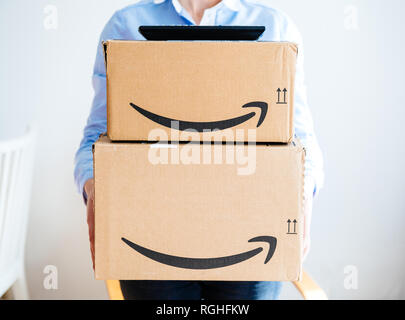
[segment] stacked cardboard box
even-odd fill
[[[109,41],[104,44],[106,60],[107,86],[107,136],[102,136],[94,147],[96,234],[96,278],[101,279],[173,280],[210,280],[283,281],[299,279],[301,274],[302,214],[304,167],[304,150],[298,141],[293,140],[293,105],[295,69],[297,48],[293,43],[261,42],[199,42]]]

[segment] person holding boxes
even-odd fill
[[[298,29],[287,15],[280,11],[269,7],[266,1],[228,0],[170,0],[160,1],[144,0],[116,12],[105,27],[101,35],[93,75],[93,84],[95,92],[94,100],[81,143],[75,158],[75,181],[87,204],[87,218],[93,266],[95,253],[94,244],[94,193],[93,158],[92,147],[102,133],[107,132],[107,108],[105,54],[102,43],[109,40],[144,40],[138,29],[140,25],[261,25],[266,26],[266,30],[260,40],[266,41],[291,42],[298,44],[298,55],[296,67],[294,99],[294,125],[295,137],[299,139],[306,150],[305,169],[303,252],[304,257],[308,254],[310,243],[310,225],[313,199],[323,185],[323,158],[314,131],[312,117],[308,106],[304,78],[302,40]],[[120,282],[125,299],[202,299],[278,299],[281,287],[281,282],[252,281],[248,282],[236,281],[189,281],[125,280]]]

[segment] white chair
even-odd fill
[[[23,137],[11,140],[0,141],[0,297],[2,297],[10,288],[15,299],[29,299],[25,276],[24,258],[29,206],[31,191],[33,170],[34,152],[34,144],[35,136],[34,132],[31,128]]]

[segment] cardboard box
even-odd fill
[[[192,41],[186,42],[166,41],[106,41],[104,45],[106,61],[107,87],[107,125],[109,138],[114,141],[208,141],[247,141],[288,143],[293,139],[293,110],[294,88],[297,48],[296,44],[285,42],[229,42]],[[203,130],[209,131],[203,138]],[[248,135],[249,128],[255,131]]]
[[[94,146],[96,238],[96,279],[176,280],[238,280],[242,281],[277,280],[283,281],[299,279],[301,274],[302,216],[304,163],[304,149],[295,141],[287,145],[205,145],[201,144],[155,145],[144,143],[113,143],[106,137],[102,137]],[[241,154],[250,155],[243,162]]]

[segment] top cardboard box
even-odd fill
[[[294,88],[297,48],[296,44],[285,42],[268,42],[228,41],[224,42],[204,41],[111,41],[104,42],[107,82],[107,135],[113,141],[184,141],[273,142],[289,143],[293,137],[293,124]]]

